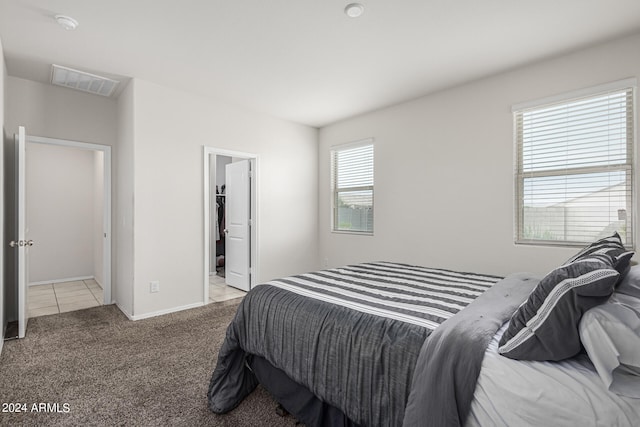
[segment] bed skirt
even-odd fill
[[[247,359],[248,366],[261,384],[275,399],[282,407],[299,421],[310,427],[330,426],[335,427],[359,427],[359,425],[350,420],[341,410],[321,400],[305,387],[295,382],[283,371],[275,367],[264,358],[254,355],[249,355]]]

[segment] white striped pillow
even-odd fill
[[[527,299],[512,316],[510,323],[499,344],[499,353],[512,359],[529,360],[560,360],[572,357],[579,353],[581,348],[578,326],[583,313],[595,306],[604,303],[613,292],[619,274],[614,268],[614,259],[608,254],[593,254],[557,268],[542,279]]]

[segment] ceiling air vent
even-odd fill
[[[111,96],[119,82],[111,79],[81,71],[53,64],[52,66],[51,83],[57,85],[74,89],[102,96]]]

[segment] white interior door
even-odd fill
[[[250,290],[250,214],[251,210],[250,203],[250,160],[243,160],[226,165],[225,176],[226,181],[225,246],[225,270],[226,284],[246,291]]]
[[[19,127],[18,134],[16,137],[16,165],[17,209],[17,230],[16,234],[17,240],[12,240],[9,245],[19,252],[17,256],[18,278],[18,338],[24,338],[26,333],[26,327],[28,320],[27,290],[28,282],[28,248],[34,243],[27,240],[26,213],[25,180],[26,135],[24,127]]]

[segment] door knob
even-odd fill
[[[9,246],[13,248],[17,247],[18,245],[19,247],[19,243],[13,240],[9,242]]]
[[[32,240],[28,240],[26,243],[27,246],[33,246],[35,242]]]

